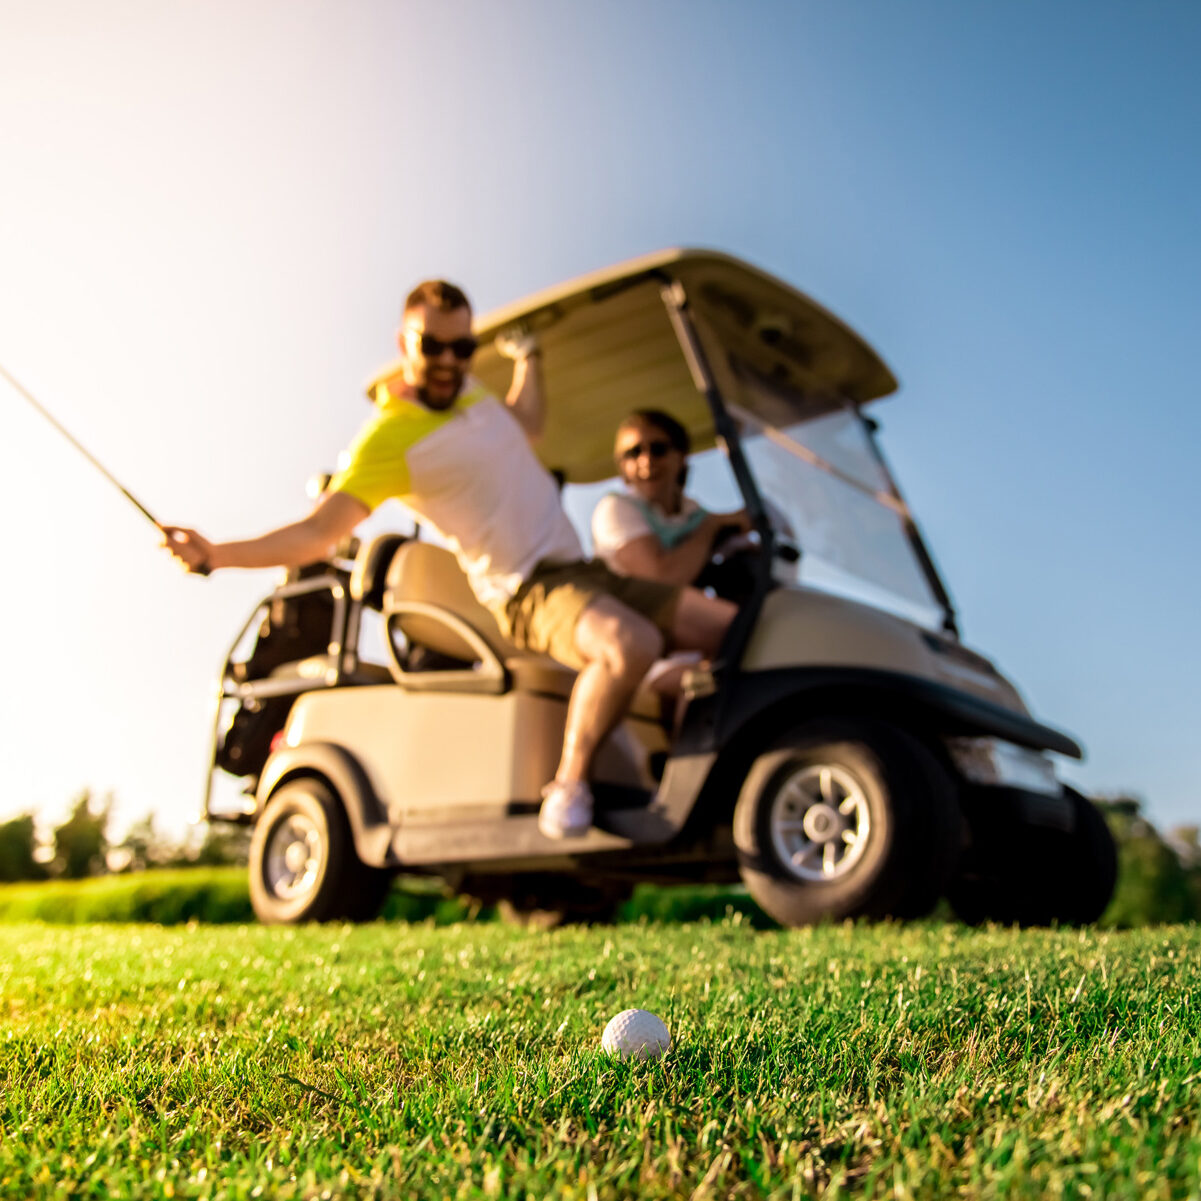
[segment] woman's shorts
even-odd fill
[[[669,640],[683,587],[617,574],[600,560],[580,561],[565,563],[539,562],[513,598],[492,610],[503,633],[522,650],[547,654],[567,666],[579,669],[585,662],[576,648],[574,638],[576,625],[585,608],[598,597],[608,596],[651,620]]]

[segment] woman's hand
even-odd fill
[[[751,520],[745,508],[733,512],[721,514],[712,514],[711,516],[717,519],[717,530],[728,530],[731,526],[736,528],[732,531],[741,534],[747,534],[752,528]]]

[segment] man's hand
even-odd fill
[[[251,539],[239,541],[213,542],[188,527],[162,526],[163,544],[186,571],[201,574],[224,568],[243,568],[296,567],[320,561],[334,553],[336,547],[371,511],[368,504],[344,492],[328,492],[322,495],[308,517]]]
[[[521,361],[527,359],[538,352],[540,348],[536,335],[518,329],[514,329],[503,333],[497,336],[494,342],[495,347],[498,353],[505,357],[515,361]]]
[[[212,558],[213,545],[196,531],[185,527],[161,526],[163,537],[161,544],[187,573],[207,574],[213,569]]]
[[[506,403],[521,425],[529,441],[535,441],[541,436],[545,422],[545,401],[542,387],[539,348],[537,337],[518,327],[499,335],[495,340],[495,347],[500,354],[514,361],[513,379],[506,397]]]

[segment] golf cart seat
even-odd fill
[[[378,610],[382,608],[388,566],[396,552],[404,543],[410,540],[406,534],[384,533],[374,537],[360,547],[355,559],[349,582],[349,592],[352,599],[366,608]]]
[[[502,693],[512,689],[567,699],[577,673],[548,656],[521,651],[504,637],[491,613],[478,602],[452,552],[426,542],[408,540],[392,551],[384,581],[380,606],[388,633],[387,647],[395,680],[409,689]],[[409,645],[421,646],[464,663],[463,668],[415,672],[405,669],[394,640],[398,632]],[[658,721],[662,704],[655,693],[638,693],[630,713]]]

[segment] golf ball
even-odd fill
[[[627,1009],[613,1017],[606,1026],[601,1040],[602,1050],[610,1054],[615,1054],[624,1059],[632,1057],[642,1060],[656,1058],[671,1049],[671,1036],[669,1030],[660,1018],[651,1012],[640,1009]]]

